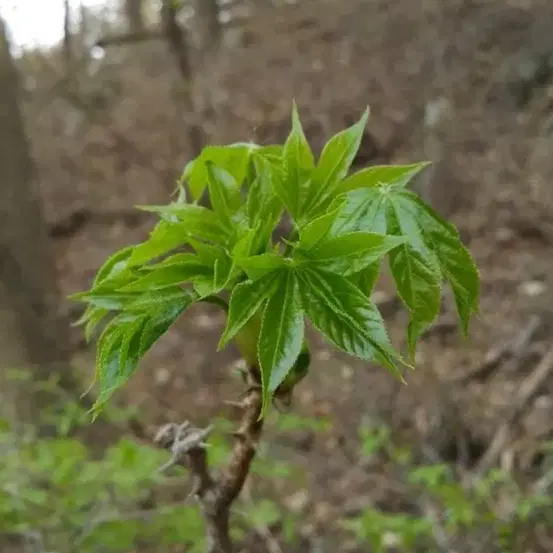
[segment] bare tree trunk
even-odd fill
[[[217,0],[195,0],[195,14],[198,25],[200,31],[202,48],[205,51],[212,51],[216,50],[220,43],[221,35],[221,26],[219,20],[219,6]]]
[[[143,13],[143,0],[126,0],[124,5],[128,31],[132,33],[141,33],[146,29]]]
[[[64,5],[64,27],[63,50],[65,65],[65,71],[66,75],[70,75],[72,73],[74,57],[73,54],[73,48],[71,26],[71,13],[69,0],[65,0]]]
[[[60,388],[66,393],[78,398],[81,390],[70,365],[71,353],[67,343],[68,323],[58,312],[59,293],[55,271],[51,258],[47,230],[37,192],[34,166],[19,107],[18,75],[11,55],[3,21],[0,19],[0,142],[0,415],[16,426],[27,423],[48,432],[40,423],[41,409],[59,404],[59,396],[46,391],[30,393],[21,382],[13,381],[8,377],[9,370],[30,370],[35,384],[56,376]]]
[[[189,120],[188,135],[189,148],[191,157],[197,157],[202,149],[204,140],[202,128],[197,119],[192,92],[193,73],[192,66],[189,54],[189,46],[185,32],[179,24],[177,20],[177,9],[173,0],[163,0],[162,7],[162,17],[164,34],[171,52],[175,58],[180,74],[182,82],[178,90],[177,98],[179,106],[186,114],[186,116]]]

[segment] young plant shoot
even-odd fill
[[[181,179],[179,201],[162,206],[143,206],[139,208],[159,214],[160,220],[144,243],[122,249],[110,257],[98,272],[90,290],[72,296],[89,304],[81,320],[88,338],[101,323],[104,327],[98,339],[96,373],[99,389],[95,411],[134,373],[141,358],[183,313],[195,302],[211,302],[227,311],[227,322],[218,347],[222,348],[234,339],[247,364],[259,372],[264,414],[271,398],[283,387],[288,391],[305,376],[310,355],[304,332],[306,319],[332,344],[350,355],[382,365],[399,379],[406,364],[390,342],[382,317],[371,298],[382,260],[386,255],[399,296],[411,314],[407,332],[411,357],[419,337],[438,315],[443,281],[451,286],[463,331],[467,332],[470,315],[478,309],[479,274],[455,227],[443,220],[406,186],[428,163],[394,166],[371,166],[350,174],[350,168],[359,147],[368,118],[368,109],[357,123],[333,136],[326,144],[317,163],[307,142],[294,104],[291,131],[284,145],[264,147],[248,143],[206,147],[199,157],[188,164]],[[288,238],[275,243],[272,232],[286,212],[291,217],[294,229]],[[205,192],[209,195],[211,210],[197,203]],[[185,182],[193,198],[189,202],[183,192]]]
[[[90,289],[73,297],[88,304],[81,321],[89,340],[99,325],[103,327],[97,341],[96,379],[100,390],[93,410],[98,413],[109,397],[133,375],[141,359],[191,305],[205,301],[221,307],[226,313],[226,326],[219,341],[219,349],[234,341],[246,362],[247,392],[238,406],[243,412],[230,462],[217,480],[210,474],[203,443],[208,431],[169,424],[160,434],[160,441],[172,451],[175,462],[181,462],[185,455],[196,480],[195,491],[203,511],[210,553],[233,551],[228,530],[230,505],[240,493],[258,444],[265,414],[273,399],[289,403],[294,387],[308,374],[311,357],[304,330],[307,320],[338,350],[379,365],[401,380],[407,363],[391,343],[381,315],[371,297],[385,256],[399,296],[411,315],[406,334],[411,360],[418,340],[438,315],[443,283],[450,285],[464,335],[468,332],[469,319],[478,309],[479,276],[472,258],[455,230],[406,186],[428,163],[394,166],[371,166],[352,173],[351,167],[358,150],[368,118],[368,109],[358,122],[329,139],[319,158],[315,160],[294,104],[290,134],[283,146],[261,146],[249,143],[207,147],[184,168],[177,200],[168,205],[140,207],[159,215],[159,221],[145,242],[119,250],[102,265]],[[276,240],[273,232],[283,217],[293,220],[289,237]],[[211,208],[203,207],[198,201],[207,193]]]

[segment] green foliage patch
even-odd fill
[[[470,317],[478,308],[479,276],[473,261],[454,227],[442,219],[405,185],[426,167],[427,163],[370,167],[351,173],[352,165],[362,139],[368,116],[367,110],[357,123],[331,137],[316,161],[306,139],[296,107],[292,108],[292,129],[283,146],[267,146],[245,143],[208,147],[185,167],[178,199],[166,206],[142,206],[161,218],[145,242],[119,250],[104,263],[90,289],[74,297],[89,304],[80,321],[89,339],[100,324],[96,372],[99,389],[96,412],[133,373],[142,357],[190,306],[201,301],[215,303],[229,313],[219,347],[235,340],[248,364],[259,368],[265,408],[291,373],[293,384],[306,375],[305,362],[296,374],[297,359],[309,348],[304,336],[305,323],[308,319],[329,342],[350,355],[378,363],[400,379],[408,363],[392,345],[381,316],[371,297],[383,259],[386,255],[399,295],[410,313],[408,340],[411,357],[422,333],[438,316],[443,282],[451,286],[463,330],[466,335]],[[274,230],[285,215],[293,221],[292,233],[282,240],[274,239]],[[210,208],[198,204],[203,194],[209,194]],[[185,184],[192,197],[187,199]]]

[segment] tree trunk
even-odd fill
[[[192,93],[193,73],[187,37],[185,31],[179,24],[177,20],[177,10],[172,0],[163,0],[161,10],[163,29],[169,49],[174,57],[181,77],[181,82],[175,91],[175,103],[178,110],[184,112],[185,116],[189,119],[187,133],[190,158],[198,156],[202,149],[204,140],[203,129],[198,121]]]
[[[202,49],[205,51],[214,51],[219,45],[221,37],[221,26],[219,20],[219,8],[217,0],[195,0],[195,14],[200,32]]]
[[[124,5],[128,31],[132,33],[144,31],[146,27],[143,12],[143,0],[126,0]]]
[[[0,19],[0,140],[0,416],[16,427],[25,424],[32,425],[44,434],[51,431],[40,423],[43,408],[51,408],[61,404],[59,395],[46,391],[30,392],[23,382],[9,378],[10,370],[30,370],[34,386],[56,375],[60,389],[73,397],[79,397],[81,390],[70,363],[71,353],[66,338],[68,334],[68,321],[61,317],[58,309],[60,297],[43,214],[37,191],[35,171],[19,105],[18,75],[11,55],[3,21]],[[111,436],[101,435],[103,445],[115,434],[106,427],[101,430]]]

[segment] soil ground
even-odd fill
[[[357,428],[364,416],[387,423],[421,452],[430,449],[439,459],[460,463],[462,444],[469,453],[462,462],[469,468],[477,465],[503,423],[510,420],[508,435],[494,460],[530,479],[539,471],[539,446],[552,432],[553,379],[547,366],[537,372],[553,338],[553,198],[550,124],[553,92],[553,12],[549,2],[452,1],[440,7],[399,0],[392,2],[343,2],[337,17],[335,6],[320,14],[289,8],[269,28],[263,17],[251,24],[250,46],[234,46],[200,72],[196,83],[198,95],[216,81],[220,95],[203,123],[209,140],[221,142],[249,139],[252,133],[267,143],[280,139],[287,129],[289,98],[296,97],[305,116],[307,132],[317,147],[333,132],[354,121],[365,103],[371,103],[373,119],[358,163],[415,161],[430,156],[436,163],[429,200],[457,223],[482,273],[481,313],[473,321],[467,341],[455,327],[455,313],[447,294],[440,319],[424,338],[407,386],[399,385],[380,368],[339,355],[317,338],[313,369],[297,393],[294,408],[299,414],[332,420],[330,434],[275,437],[274,455],[308,469],[311,540],[355,501],[392,501],[393,491],[387,478],[359,465]],[[177,175],[187,154],[172,113],[166,109],[168,78],[158,83],[149,76],[112,115],[108,126],[90,125],[77,141],[61,134],[47,144],[54,114],[30,125],[49,219],[54,224],[83,208],[99,214],[129,209],[133,204],[165,201],[161,175]],[[200,423],[223,412],[221,401],[235,397],[241,390],[230,374],[237,359],[235,350],[214,351],[224,321],[215,310],[196,307],[161,340],[119,399],[140,409],[149,433],[168,420],[192,419]],[[155,221],[93,218],[76,232],[52,239],[64,295],[85,288],[104,259],[118,247],[143,239]],[[385,275],[379,284],[378,298],[395,343],[401,345],[406,334],[406,314],[393,298]],[[453,116],[440,128],[425,125],[425,116],[444,97],[453,107]],[[518,66],[544,60],[551,73],[531,82]],[[142,162],[136,162],[136,151],[111,144],[112,133],[126,129]],[[122,78],[129,89],[142,68],[130,64]],[[534,386],[513,418],[510,413],[522,390]],[[323,551],[339,550],[328,531]],[[284,490],[283,501],[298,491]]]

